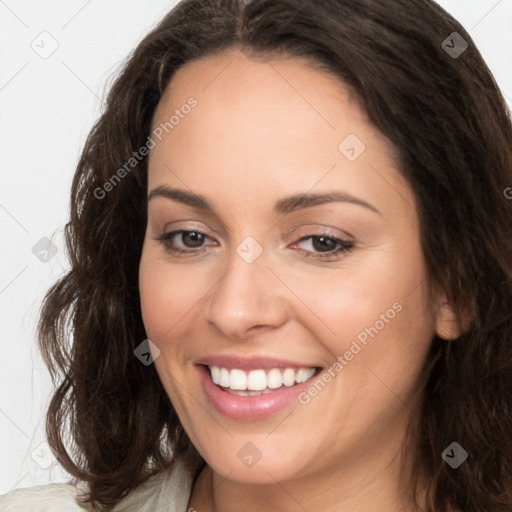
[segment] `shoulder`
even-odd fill
[[[154,475],[131,492],[114,507],[114,512],[153,512],[157,511],[174,512],[181,512],[186,509],[190,495],[192,484],[191,478],[185,467],[180,461],[176,461],[169,470]],[[89,510],[78,503],[76,498],[81,493],[75,485],[62,483],[63,484],[51,484],[15,490],[0,496],[0,512],[85,512]]]
[[[186,511],[192,487],[192,480],[190,475],[182,461],[177,460],[169,470],[154,475],[131,492],[114,507],[113,512],[157,512],[161,511],[170,512],[181,512]]]
[[[0,510],[3,512],[61,512],[65,510],[67,512],[77,512],[86,511],[87,509],[81,507],[75,500],[77,491],[74,485],[64,483],[59,484],[51,484],[21,489],[17,489],[4,495],[0,496]]]
[[[177,461],[168,471],[156,474],[132,491],[113,508],[115,512],[152,512],[156,511],[181,512],[186,509],[192,486],[191,478],[181,461]],[[79,491],[75,485],[62,483],[63,484],[51,484],[15,490],[0,496],[0,512],[88,512],[87,508],[81,506],[77,501]]]

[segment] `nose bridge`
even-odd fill
[[[284,297],[280,297],[278,284],[275,277],[267,267],[267,261],[262,247],[256,244],[254,239],[247,238],[239,244],[229,259],[226,272],[214,288],[210,297],[206,313],[206,320],[214,325],[226,336],[232,338],[244,338],[252,327],[277,327],[286,321],[287,311]]]

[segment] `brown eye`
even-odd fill
[[[354,243],[350,241],[344,240],[323,234],[316,235],[310,235],[302,238],[292,246],[296,247],[303,245],[301,250],[306,256],[318,258],[318,259],[332,257],[348,252],[354,248]]]
[[[337,244],[335,240],[331,238],[324,236],[319,237],[315,236],[310,238],[312,238],[312,245],[315,250],[319,252],[327,252],[331,251],[335,249]]]
[[[211,239],[204,233],[198,230],[179,230],[161,234],[156,240],[162,243],[168,251],[179,254],[186,253],[194,254],[199,252],[204,248],[206,239]]]
[[[200,247],[204,241],[205,237],[203,233],[196,231],[181,231],[181,239],[185,246],[193,248]]]

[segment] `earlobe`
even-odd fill
[[[446,340],[452,340],[457,338],[463,333],[463,329],[459,320],[452,306],[448,302],[444,295],[437,309],[436,315],[435,328],[437,336]]]

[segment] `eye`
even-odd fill
[[[156,238],[157,241],[161,242],[168,251],[179,254],[188,253],[197,253],[204,249],[204,244],[206,240],[211,240],[205,233],[199,230],[177,230],[161,234],[161,235]]]
[[[299,241],[294,243],[290,248],[297,248],[302,245],[301,251],[305,256],[320,259],[332,258],[342,253],[348,252],[354,248],[353,242],[324,234],[317,234],[303,237]],[[212,244],[205,244],[208,240],[212,242],[210,237],[200,230],[195,229],[193,230],[179,230],[163,233],[155,239],[163,244],[167,251],[177,254],[188,254],[193,255],[203,252],[207,246]]]
[[[353,242],[330,236],[323,234],[318,234],[316,235],[309,235],[302,238],[297,242],[296,242],[290,247],[295,248],[300,244],[304,245],[302,251],[305,255],[305,256],[319,258],[319,259],[332,257],[342,253],[348,252],[354,248]]]

